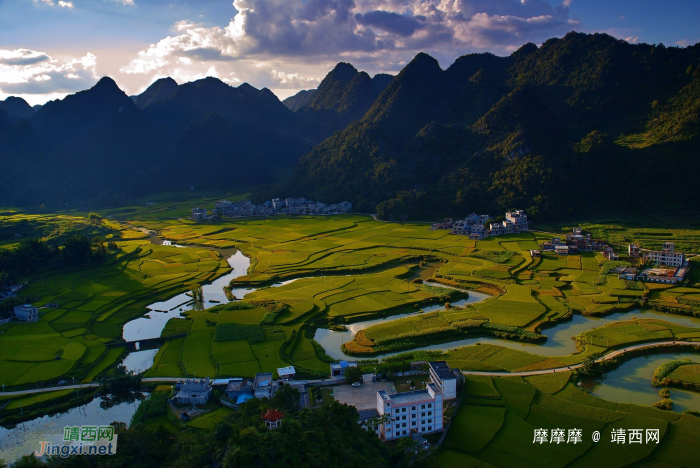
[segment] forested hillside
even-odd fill
[[[591,35],[571,33],[561,39],[550,39],[540,47],[528,43],[506,58],[483,53],[463,56],[443,72],[434,58],[421,53],[392,81],[361,120],[329,138],[299,161],[289,187],[295,193],[326,200],[353,199],[361,211],[376,211],[386,219],[426,219],[445,214],[461,215],[474,210],[495,213],[511,208],[523,208],[536,217],[560,217],[584,210],[644,208],[652,204],[689,202],[698,193],[693,180],[700,165],[698,137],[698,111],[700,104],[700,46],[673,48],[643,44],[633,45],[604,34]]]

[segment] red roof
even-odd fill
[[[275,422],[280,420],[284,417],[284,413],[277,410],[273,408],[270,408],[262,417],[262,419],[269,422]]]

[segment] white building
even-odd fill
[[[484,225],[490,218],[486,215],[477,215],[476,213],[472,213],[462,220],[458,220],[452,224],[452,233],[458,235],[469,235],[477,233],[485,234]]]
[[[457,378],[445,361],[433,361],[428,363],[431,381],[436,384],[443,393],[443,397],[446,401],[457,397]]]
[[[684,262],[684,254],[680,252],[674,252],[674,242],[665,242],[662,251],[646,251],[642,254],[645,261],[649,261],[655,264],[676,267],[681,267]]]
[[[38,312],[38,308],[28,304],[27,304],[14,307],[14,315],[18,320],[30,322],[35,322],[39,320]]]
[[[516,210],[514,211],[506,213],[506,221],[511,223],[520,231],[528,231],[528,224],[527,217],[523,210]]]
[[[208,210],[197,207],[191,210],[191,219],[194,220],[201,220],[206,218],[207,216],[207,211]]]
[[[205,379],[198,380],[194,379],[188,379],[180,383],[180,390],[175,397],[176,404],[195,404],[202,405],[206,403],[212,394],[212,388],[208,377]]]
[[[281,368],[277,368],[277,372],[280,378],[283,379],[293,379],[295,375],[296,372],[294,367],[292,366],[286,366],[288,367]]]
[[[391,419],[380,425],[379,430],[380,437],[384,440],[391,440],[409,436],[413,433],[425,434],[443,431],[443,393],[435,383],[428,383],[426,389],[394,394],[389,394],[383,390],[377,391],[377,411],[380,416],[386,415]]]

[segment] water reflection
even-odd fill
[[[8,462],[12,462],[20,457],[31,453],[39,449],[39,441],[45,441],[55,443],[62,443],[64,427],[69,426],[94,425],[108,425],[115,421],[129,423],[139,402],[120,404],[108,409],[101,409],[100,404],[100,399],[98,398],[85,405],[71,409],[64,413],[51,416],[46,416],[22,423],[10,429],[0,427],[0,458]]]
[[[143,372],[149,369],[153,364],[154,358],[158,351],[158,349],[151,349],[147,350],[139,351],[129,353],[123,362],[124,365],[128,371],[133,371],[137,373]]]
[[[593,387],[592,394],[606,400],[622,403],[634,403],[646,405],[651,405],[661,400],[657,389],[651,385],[651,379],[657,367],[670,360],[680,360],[688,358],[700,364],[700,355],[689,353],[664,353],[638,357],[624,363],[614,370],[606,374],[605,378]],[[700,393],[671,387],[670,392],[674,411],[700,410]]]

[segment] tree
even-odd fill
[[[193,283],[190,285],[190,289],[191,295],[192,297],[195,302],[202,302],[204,298],[202,286],[198,283]]]
[[[351,384],[357,382],[362,382],[363,378],[362,370],[358,367],[347,367],[345,373],[345,378],[346,382]]]
[[[69,264],[76,265],[86,263],[89,259],[92,253],[90,240],[84,236],[80,235],[74,235],[68,238],[67,238],[63,247],[63,253],[65,261]]]
[[[282,384],[275,393],[272,398],[272,406],[279,410],[283,411],[287,414],[295,414],[299,412],[301,407],[300,404],[300,399],[301,395],[298,389],[289,385]]]

